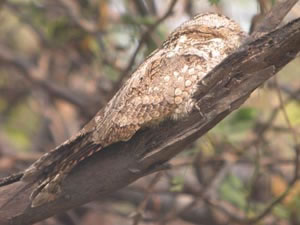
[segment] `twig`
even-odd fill
[[[137,9],[138,13],[142,16],[144,16],[148,14],[148,11],[145,5],[144,1],[137,0],[133,0],[134,3]]]
[[[18,56],[14,54],[5,47],[0,45],[0,64],[4,64],[13,68],[19,71],[21,75],[25,78],[32,84],[39,87],[43,90],[47,90],[47,92],[56,97],[64,100],[74,105],[79,108],[82,113],[87,116],[91,116],[94,112],[90,111],[86,104],[92,100],[87,101],[88,98],[78,94],[73,91],[63,87],[58,86],[58,85],[47,80],[40,80],[36,79],[32,76],[32,72],[34,68],[34,64],[24,58]]]
[[[95,24],[92,22],[85,19],[80,15],[79,8],[76,4],[75,1],[65,0],[55,0],[58,2],[65,8],[68,15],[75,23],[75,24],[83,30],[89,33],[91,33],[93,34],[99,31],[97,24]]]
[[[262,124],[258,121],[254,127],[254,133],[255,133],[257,138],[249,143],[245,148],[248,149],[252,146],[254,145],[256,146],[260,144],[258,143],[261,143],[264,137],[264,134],[271,128],[274,121],[279,112],[280,112],[281,106],[279,105],[273,109],[267,121]],[[293,93],[295,94],[290,95],[289,98],[288,98],[283,101],[283,105],[285,105],[287,104],[295,98],[295,96],[298,96],[300,92],[300,90],[298,90]],[[259,127],[259,129],[256,128]],[[259,125],[261,126],[258,126]]]
[[[230,212],[224,208],[220,207],[219,204],[216,208],[220,210],[232,219],[237,222],[249,225],[254,224],[255,224],[261,220],[271,212],[273,208],[281,202],[290,192],[295,184],[298,180],[300,171],[299,172],[300,160],[300,146],[298,142],[298,137],[291,124],[284,106],[284,102],[281,94],[277,80],[275,78],[275,84],[278,96],[280,102],[280,106],[279,106],[283,113],[291,134],[292,134],[295,146],[295,148],[294,172],[292,180],[289,182],[288,186],[284,192],[277,198],[270,203],[263,211],[253,218],[246,219],[239,217],[238,217]],[[206,197],[205,200],[211,204],[215,206],[217,205],[213,203],[212,203],[210,199]]]
[[[8,185],[15,182],[19,181],[23,176],[24,173],[23,172],[19,172],[19,173],[14,174],[8,177],[2,178],[0,178],[0,187],[3,186]]]
[[[284,105],[284,103],[280,88],[276,77],[274,77],[274,82],[280,105],[280,107],[286,122],[291,133],[293,137],[295,147],[296,146],[298,145],[298,134],[297,136],[296,132],[292,126],[292,125],[289,118],[285,108]]]
[[[294,89],[289,85],[279,84],[278,83],[278,88],[279,88],[281,92],[283,92],[289,96],[289,100],[291,100],[300,101],[300,88]],[[267,87],[271,89],[273,89],[277,86],[273,83],[275,82],[268,82]],[[288,101],[284,101],[284,105],[286,105],[286,102]]]
[[[133,217],[133,225],[138,225],[140,221],[142,218],[143,213],[146,208],[148,202],[150,198],[152,193],[153,193],[154,189],[155,186],[162,176],[163,173],[162,172],[158,172],[152,180],[147,189],[147,194],[145,196],[143,201],[141,202],[136,211],[132,217]]]
[[[277,2],[271,10],[267,13],[263,21],[258,24],[255,29],[252,35],[251,39],[258,37],[270,30],[274,29],[280,24],[283,19],[298,1],[299,0],[287,0],[285,1]]]
[[[49,42],[46,36],[42,30],[37,26],[36,26],[32,20],[32,18],[28,16],[24,13],[24,10],[22,4],[21,6],[11,2],[8,2],[4,5],[13,12],[15,16],[19,18],[20,22],[24,23],[25,24],[30,27],[31,30],[36,34],[39,39],[40,42],[43,47],[48,47],[50,43]]]
[[[128,77],[129,73],[133,66],[135,61],[136,57],[143,46],[147,39],[156,28],[173,13],[174,6],[176,5],[177,1],[178,0],[172,0],[168,9],[165,14],[154,23],[148,27],[148,29],[142,34],[137,47],[134,52],[129,61],[129,62],[126,67],[123,71],[120,76],[120,80],[116,83],[113,89],[112,94],[114,94],[120,87],[123,83]]]
[[[289,194],[292,189],[292,188],[296,183],[299,177],[299,173],[300,157],[300,146],[298,145],[296,146],[295,147],[295,152],[296,154],[294,164],[294,172],[292,180],[289,182],[288,186],[284,192],[277,198],[266,207],[259,215],[254,218],[247,220],[246,224],[251,225],[251,224],[255,224],[262,219],[271,212],[272,209],[278,204]]]

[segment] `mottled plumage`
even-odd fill
[[[237,24],[226,17],[212,13],[199,15],[184,23],[173,32],[163,44],[162,47],[153,52],[137,69],[112,99],[75,137],[48,153],[26,170],[23,180],[39,179],[40,184],[32,195],[32,207],[37,206],[55,199],[60,192],[60,183],[78,162],[107,146],[120,141],[127,141],[140,129],[154,123],[158,123],[166,118],[179,119],[187,115],[194,107],[195,102],[192,97],[197,88],[197,83],[229,54],[239,46],[245,35]]]

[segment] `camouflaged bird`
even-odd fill
[[[74,167],[81,161],[107,146],[120,141],[127,141],[140,129],[169,118],[177,120],[188,115],[195,108],[195,101],[192,97],[197,89],[197,84],[217,65],[229,54],[239,47],[246,35],[241,29],[237,23],[224,16],[211,13],[196,16],[183,24],[170,34],[168,38],[159,49],[155,50],[135,71],[123,86],[103,109],[99,111],[93,119],[74,137],[43,156],[26,170],[22,180],[27,181],[38,180],[39,184],[31,195],[32,207],[42,205],[57,198],[61,192],[61,183]]]

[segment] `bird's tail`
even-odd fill
[[[28,182],[38,181],[39,184],[31,194],[32,206],[35,207],[46,203],[52,201],[59,195],[60,191],[60,184],[62,181],[79,162],[90,156],[97,151],[102,149],[101,145],[94,143],[91,139],[90,133],[85,133],[74,137],[44,155],[38,160],[29,167],[24,173],[22,180]]]
[[[24,172],[22,179],[24,181],[33,181],[41,178],[47,176],[52,173],[56,173],[59,168],[65,164],[70,163],[68,159],[80,153],[84,152],[84,149],[80,148],[85,146],[83,145],[88,145],[89,134],[82,134],[72,138],[46,153],[39,159],[35,162],[28,168]]]

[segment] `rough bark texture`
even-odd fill
[[[0,224],[30,224],[69,209],[83,204],[119,189],[148,174],[164,168],[163,164],[185,148],[189,144],[204,134],[226,116],[234,110],[241,106],[254,90],[275,74],[285,65],[294,58],[300,50],[300,18],[283,27],[245,44],[238,50],[228,57],[208,75],[199,85],[199,89],[195,96],[203,114],[207,115],[204,120],[197,110],[184,120],[178,121],[165,121],[158,127],[147,128],[140,131],[127,142],[118,143],[105,148],[80,164],[63,183],[63,197],[41,207],[31,208],[29,196],[33,189],[33,184],[18,182],[0,188]]]

